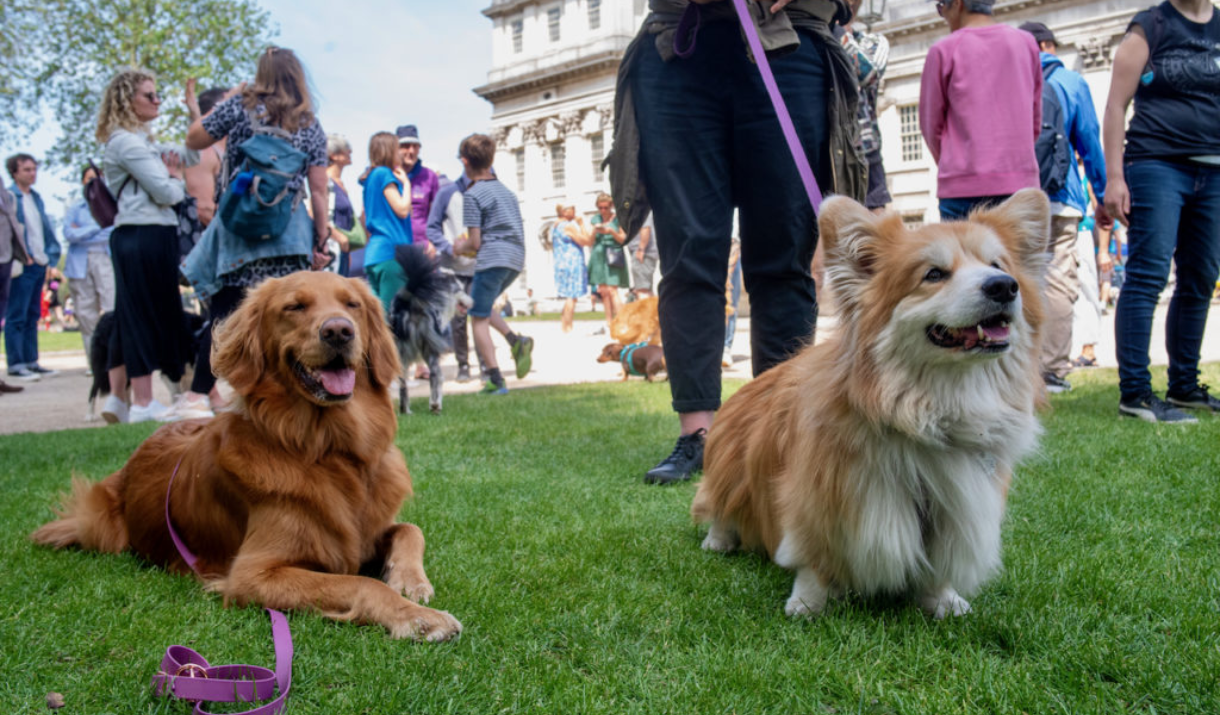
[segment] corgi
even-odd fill
[[[696,521],[711,525],[702,548],[722,552],[744,549],[763,551],[779,566],[795,571],[795,583],[784,610],[791,616],[818,614],[830,598],[849,590],[862,595],[886,593],[911,595],[935,619],[968,613],[970,596],[1000,569],[1001,524],[1013,467],[1036,448],[1040,428],[1035,409],[1045,403],[1045,390],[1037,368],[1046,238],[1049,234],[1049,203],[1042,191],[1027,188],[991,210],[976,211],[967,221],[927,225],[910,231],[896,214],[877,216],[850,199],[835,196],[824,203],[818,225],[825,250],[827,280],[839,310],[840,324],[833,338],[808,347],[741,388],[719,411],[706,443],[704,473],[691,508]]]

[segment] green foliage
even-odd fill
[[[94,137],[97,109],[108,79],[122,66],[141,66],[158,76],[158,91],[164,99],[155,129],[162,140],[178,140],[185,134],[187,113],[180,101],[187,78],[198,77],[200,90],[216,85],[231,85],[252,78],[256,55],[274,34],[268,15],[254,0],[50,0],[37,4],[20,1],[0,5],[3,29],[0,34],[0,73],[7,75],[11,65],[13,80],[0,79],[0,130],[15,137],[26,137],[44,115],[54,116],[62,131],[47,160],[48,164],[74,166],[99,153]]]
[[[466,627],[459,641],[439,646],[392,641],[377,627],[336,623],[308,613],[290,614],[297,655],[289,713],[774,713],[779,714],[1220,713],[1220,493],[1215,486],[1220,454],[1220,415],[1200,415],[1199,425],[1154,425],[1118,416],[1115,371],[1074,372],[1075,391],[1053,397],[1041,454],[1017,470],[1004,529],[1004,573],[973,598],[974,614],[941,622],[929,620],[905,598],[835,600],[820,618],[793,620],[782,614],[792,575],[758,556],[703,553],[688,511],[695,486],[646,487],[641,474],[671,449],[676,426],[666,385],[631,382],[514,391],[504,397],[452,396],[440,417],[428,415],[424,395],[398,432],[417,490],[401,516],[421,526],[429,543],[425,561],[437,594],[432,605],[452,612]],[[116,468],[156,426],[145,424],[0,438],[0,713],[41,713],[47,691],[63,692],[71,713],[188,713],[189,705],[153,699],[147,685],[167,644],[191,644],[215,662],[273,663],[268,623],[260,609],[230,608],[189,578],[169,575],[132,557],[46,550],[27,541],[73,473],[99,479]],[[1220,365],[1207,365],[1203,380],[1220,385]],[[1164,390],[1164,369],[1154,370],[1157,389]]]

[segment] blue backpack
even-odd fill
[[[218,212],[225,229],[248,240],[257,241],[278,238],[286,230],[294,210],[300,201],[302,192],[291,188],[292,180],[304,172],[308,158],[306,154],[293,147],[290,141],[291,135],[282,129],[263,124],[252,110],[246,109],[254,135],[238,146],[245,158],[233,174],[224,173],[231,178],[221,198]]]

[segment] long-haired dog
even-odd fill
[[[395,296],[390,311],[389,320],[404,370],[399,382],[399,413],[410,414],[407,382],[409,378],[408,371],[413,364],[422,361],[429,367],[430,407],[432,413],[439,414],[442,409],[443,374],[439,362],[442,355],[452,351],[451,321],[457,312],[467,310],[474,304],[452,272],[439,267],[438,261],[431,259],[418,247],[407,245],[396,248],[396,260],[402,265],[408,284]]]
[[[704,474],[691,509],[696,520],[711,523],[703,548],[726,552],[739,548],[764,551],[776,563],[797,573],[785,611],[791,615],[819,613],[830,596],[843,592],[911,594],[935,618],[969,612],[968,596],[999,569],[1001,523],[1013,466],[1034,448],[1040,431],[1034,407],[1044,399],[1037,358],[1042,309],[1039,298],[1049,217],[1048,201],[1042,191],[1023,190],[995,209],[974,213],[969,220],[907,229],[897,215],[879,217],[847,198],[831,198],[823,206],[819,224],[829,284],[839,307],[840,326],[836,336],[805,350],[741,388],[722,408],[707,439]]]
[[[610,334],[613,339],[625,345],[640,342],[646,342],[652,345],[660,345],[662,340],[658,309],[658,298],[654,296],[624,304],[611,322]]]
[[[96,402],[99,397],[105,398],[111,391],[108,372],[111,361],[113,338],[118,328],[117,314],[112,310],[100,316],[92,338],[87,358],[92,377],[88,399],[88,406],[85,421],[96,421]],[[193,374],[196,351],[196,342],[201,331],[211,327],[199,314],[187,311],[183,314],[187,322],[187,341],[182,347],[182,352],[187,358],[183,375],[176,381],[162,373],[162,378],[172,396],[176,396],[184,389],[183,384],[188,385]],[[104,413],[103,417],[110,421],[111,415]]]
[[[96,484],[78,480],[58,517],[33,533],[33,541],[57,548],[73,546],[114,554],[128,549],[175,572],[190,572],[170,538],[166,512],[184,543],[198,558],[199,577],[228,601],[285,609],[312,609],[334,619],[381,624],[394,636],[439,641],[458,635],[462,626],[449,614],[422,606],[434,593],[423,567],[424,539],[418,526],[394,522],[404,500],[411,495],[411,477],[395,440],[397,421],[388,389],[401,367],[380,303],[363,282],[329,273],[302,272],[262,282],[215,332],[212,367],[235,390],[235,408],[210,419],[165,424],[146,440],[121,469]],[[381,573],[381,581],[361,572]]]

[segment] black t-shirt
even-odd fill
[[[1204,155],[1220,155],[1220,12],[1214,9],[1210,21],[1204,24],[1190,21],[1167,1],[1135,16],[1128,28],[1138,25],[1142,28],[1151,48],[1150,65],[1142,74],[1135,96],[1135,111],[1127,133],[1126,158],[1180,158]]]

